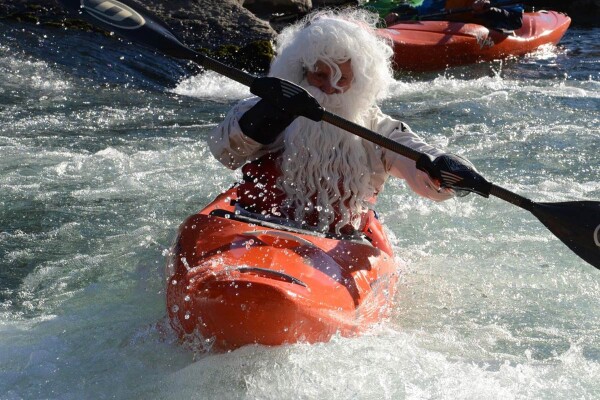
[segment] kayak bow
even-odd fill
[[[222,194],[198,214],[192,215],[181,225],[167,270],[167,305],[171,324],[183,340],[201,338],[203,344],[208,338],[216,350],[230,350],[249,344],[278,345],[287,343],[328,341],[336,332],[346,337],[358,334],[388,315],[397,280],[397,268],[390,245],[378,221],[373,217],[364,233],[350,236],[335,236],[298,228],[289,221],[282,225],[235,207],[235,188]]]

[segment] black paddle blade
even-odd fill
[[[139,43],[162,52],[173,57],[193,60],[199,55],[184,45],[167,27],[158,22],[158,18],[154,17],[147,11],[141,11],[139,5],[127,0],[59,0],[68,9],[75,12],[92,23],[133,42]]]
[[[596,268],[600,269],[600,202],[590,201],[575,201],[571,202],[549,203],[535,203],[530,210],[546,227],[575,253]]]

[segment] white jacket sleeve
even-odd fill
[[[222,123],[211,131],[208,142],[210,150],[214,157],[224,165],[233,170],[237,169],[251,159],[256,158],[256,155],[264,146],[246,135],[242,132],[238,122],[243,114],[261,99],[257,97],[253,97],[241,101],[234,106],[229,112]]]
[[[439,190],[439,186],[432,181],[427,173],[417,169],[415,161],[389,150],[382,149],[382,158],[386,171],[391,175],[398,178],[404,179],[412,190],[416,193],[424,197],[437,201],[441,201],[454,197],[454,191],[447,189]],[[413,149],[436,157],[445,153],[443,151],[428,144],[410,129],[408,125],[383,114],[380,110],[377,110],[375,131],[395,141]]]

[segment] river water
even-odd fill
[[[177,343],[165,320],[164,261],[179,223],[241,177],[218,164],[207,150],[206,137],[235,101],[250,95],[246,88],[209,72],[199,74],[188,65],[103,36],[0,22],[0,341],[0,399],[196,398],[201,399],[595,399],[600,397],[600,271],[580,260],[527,212],[498,199],[474,196],[437,204],[415,196],[400,181],[389,181],[377,208],[392,237],[402,276],[392,317],[358,338],[336,337],[328,343],[267,347],[249,346],[224,354],[198,352]],[[557,49],[550,46],[524,58],[457,68],[440,73],[400,76],[382,106],[384,111],[408,123],[429,142],[469,158],[490,181],[538,201],[600,200],[600,29],[571,28]]]

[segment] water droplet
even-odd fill
[[[189,271],[190,269],[190,267],[188,263],[186,258],[185,257],[181,257],[181,261],[185,268]]]

